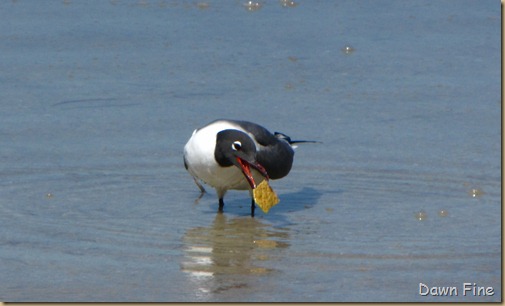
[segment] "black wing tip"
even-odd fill
[[[291,140],[291,138],[285,134],[278,132],[274,132],[274,136],[280,139],[284,139],[286,141],[290,144],[303,143],[321,143],[323,142],[312,140]]]
[[[293,140],[295,141],[291,141],[290,144],[303,143],[315,143],[322,144],[324,143],[320,141],[308,140]]]

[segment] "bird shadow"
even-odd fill
[[[278,205],[274,206],[271,211],[274,214],[299,211],[306,209],[309,209],[318,204],[320,198],[323,193],[321,191],[311,187],[304,187],[300,190],[295,192],[280,194],[279,197],[281,199]]]
[[[298,191],[279,194],[280,202],[276,205],[268,212],[268,216],[273,216],[274,218],[278,218],[285,213],[299,211],[311,208],[318,204],[320,198],[323,193],[319,190],[311,187],[305,187]],[[250,215],[250,197],[242,197],[225,200],[224,213],[239,216],[243,216]],[[255,216],[261,218],[266,216],[267,214],[263,213],[257,205],[256,213]],[[209,213],[216,212],[209,210]],[[216,209],[217,211],[217,204]]]

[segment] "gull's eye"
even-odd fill
[[[240,141],[236,141],[232,143],[232,149],[236,151],[242,150],[241,149],[242,145]]]

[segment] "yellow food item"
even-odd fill
[[[267,214],[270,208],[279,203],[279,199],[275,193],[266,180],[264,180],[253,190],[254,200],[259,207]]]

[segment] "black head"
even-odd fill
[[[224,167],[235,166],[239,168],[252,188],[257,188],[250,170],[250,166],[254,168],[265,177],[268,179],[268,175],[264,167],[256,161],[256,145],[249,135],[238,130],[229,129],[218,132],[216,138],[215,155],[215,159],[220,166]]]

